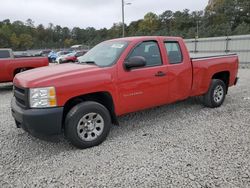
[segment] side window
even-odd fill
[[[177,64],[182,63],[183,59],[182,53],[178,42],[172,41],[168,41],[170,42],[165,42],[165,45],[167,52],[170,64]]]
[[[10,58],[10,54],[8,50],[0,50],[0,58]]]
[[[147,67],[154,66],[162,65],[162,61],[160,51],[158,45],[156,41],[145,41],[147,42],[143,42],[140,44],[135,48],[133,50],[129,56],[128,59],[133,57],[136,56],[141,56],[145,58],[146,60],[146,65]]]

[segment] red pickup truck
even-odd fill
[[[195,96],[200,96],[202,102],[205,106],[213,108],[221,106],[224,100],[229,88],[237,83],[238,63],[238,58],[235,54],[224,56],[207,57],[191,59],[187,49],[182,38],[172,37],[133,37],[110,40],[100,43],[79,59],[78,63],[61,65],[38,69],[19,74],[14,78],[14,96],[12,102],[12,114],[16,122],[17,127],[21,127],[33,135],[42,134],[50,135],[64,132],[67,139],[75,146],[81,148],[86,148],[98,145],[104,141],[110,130],[111,124],[118,124],[117,116],[186,99]]]
[[[36,67],[48,66],[48,58],[42,57],[37,57],[19,58],[15,58],[11,49],[0,49],[0,83],[7,82],[9,82],[13,80],[14,76],[18,73],[31,69],[38,68]]]

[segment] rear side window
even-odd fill
[[[183,59],[183,56],[178,42],[174,41],[167,41],[169,42],[165,42],[165,45],[167,52],[169,60],[169,63],[172,64],[177,64],[182,63]]]
[[[0,50],[0,58],[10,58],[10,54],[8,50]]]
[[[156,41],[147,41],[143,42],[134,48],[130,55],[129,55],[128,59],[137,56],[141,56],[145,58],[146,60],[146,65],[147,67],[154,66],[162,65],[162,63],[160,51],[158,45]]]

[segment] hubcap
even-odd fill
[[[224,96],[224,91],[222,86],[220,85],[219,85],[215,88],[213,96],[214,97],[214,101],[217,103],[221,102]]]
[[[79,120],[77,127],[77,131],[78,135],[82,140],[87,141],[92,141],[96,139],[102,134],[104,127],[104,121],[101,115],[97,113],[89,113],[85,115]]]

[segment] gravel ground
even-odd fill
[[[16,128],[10,113],[10,101],[12,94],[12,85],[0,85],[0,187],[228,187],[250,187],[250,69],[241,69],[239,74],[241,79],[237,87],[232,87],[222,108],[214,109],[205,108],[192,99],[182,102],[132,114],[119,118],[120,126],[113,127],[107,140],[100,146],[84,150],[78,150],[72,146],[60,136],[46,141],[37,139]]]

